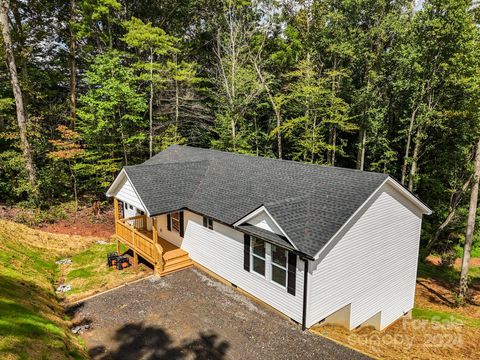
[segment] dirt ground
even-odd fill
[[[219,282],[197,269],[188,269],[163,277],[152,277],[133,284],[98,296],[85,301],[72,310],[74,320],[78,323],[89,323],[92,327],[82,335],[90,354],[93,359],[263,359],[366,359],[366,356],[309,332],[302,332],[299,326],[268,309],[255,303],[243,295]]]
[[[425,278],[419,277],[417,280],[415,298],[415,308],[440,312],[451,315],[441,320],[432,321],[437,315],[432,313],[428,320],[414,319],[402,319],[381,332],[368,327],[350,331],[338,326],[316,326],[313,330],[327,337],[361,350],[369,354],[384,359],[437,359],[441,360],[454,359],[479,359],[480,345],[480,328],[465,325],[466,318],[473,320],[480,319],[480,284],[475,282],[470,285],[470,300],[464,307],[455,307],[456,284],[441,279]],[[478,258],[472,260],[472,266],[478,265]]]
[[[442,261],[440,257],[436,256],[431,256],[431,255],[427,257],[427,261],[435,265],[440,265]],[[478,266],[480,266],[480,258],[471,258],[469,263],[471,267]],[[454,264],[455,267],[460,268],[462,260],[461,258],[456,258]]]
[[[43,222],[35,226],[28,224],[34,228],[39,229],[51,233],[71,235],[89,236],[93,236],[101,238],[108,238],[114,234],[115,228],[113,210],[110,208],[102,210],[98,215],[94,215],[91,207],[83,206],[76,212],[68,210],[66,219],[58,219],[53,222]],[[13,221],[17,221],[22,212],[28,212],[27,210],[14,207],[10,207],[0,203],[0,218]]]
[[[61,220],[50,224],[40,224],[37,228],[47,232],[72,235],[93,236],[103,238],[107,238],[113,235],[115,231],[114,217],[112,211],[108,211],[96,217],[90,215],[86,216],[80,212],[76,215],[74,215],[65,220]]]

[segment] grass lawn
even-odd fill
[[[72,324],[64,314],[64,307],[54,290],[59,282],[68,282],[73,286],[73,290],[65,296],[67,301],[74,300],[135,279],[148,273],[147,269],[140,267],[119,271],[107,268],[106,264],[106,254],[114,250],[114,245],[100,245],[95,242],[99,238],[52,234],[29,228],[23,225],[0,219],[0,359],[88,359],[81,337],[73,335],[70,330]],[[70,256],[74,262],[70,265],[56,266],[55,261]]]
[[[78,237],[74,238],[44,233],[30,229],[25,226],[11,222],[0,220],[0,359],[83,359],[87,356],[80,341],[69,330],[69,322],[64,319],[63,307],[58,303],[53,286],[60,271],[54,262],[57,257],[88,247],[92,240]]]
[[[79,252],[72,256],[72,264],[62,266],[62,271],[65,283],[72,285],[72,290],[65,294],[65,299],[69,302],[76,301],[80,299],[91,295],[140,278],[152,273],[152,270],[142,264],[137,267],[130,267],[121,271],[106,266],[106,253],[117,251],[115,244],[102,245],[96,244],[86,249]],[[127,251],[126,247],[121,245],[121,251]]]

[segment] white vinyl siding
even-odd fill
[[[311,264],[311,274],[309,284],[309,290],[307,326],[311,326],[347,305],[351,305],[350,328],[354,328],[380,312],[380,328],[385,327],[413,308],[421,223],[422,216],[418,208],[413,207],[410,202],[389,184],[385,184],[357,220],[333,246],[324,258],[321,253],[319,260]]]
[[[133,187],[128,179],[124,177],[124,179],[117,189],[119,189],[118,191],[114,196],[118,199],[131,205],[137,209],[145,212],[145,210]]]
[[[203,218],[196,214],[186,211],[185,216],[186,229],[181,248],[188,252],[191,259],[273,307],[298,322],[302,322],[303,296],[303,271],[304,263],[297,257],[296,286],[296,296],[289,294],[287,290],[269,280],[269,271],[268,266],[266,277],[244,270],[243,266],[244,248],[244,234],[232,228],[216,222],[213,231],[203,227]]]

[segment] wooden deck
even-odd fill
[[[118,242],[122,242],[132,250],[134,255],[134,264],[137,264],[139,255],[155,266],[155,270],[158,274],[163,275],[189,267],[194,264],[189,257],[187,252],[181,249],[164,239],[158,236],[156,219],[153,219],[152,230],[147,230],[147,220],[146,215],[141,215],[125,219],[119,219],[117,210],[118,206],[116,204],[116,226],[117,252],[119,252],[119,246]]]

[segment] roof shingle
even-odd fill
[[[173,145],[140,165],[125,167],[127,174],[145,205],[152,216],[184,208],[200,213],[231,225],[263,204],[299,250],[307,255],[314,256],[381,184],[389,177],[385,174],[266,158],[249,156],[185,146]]]

